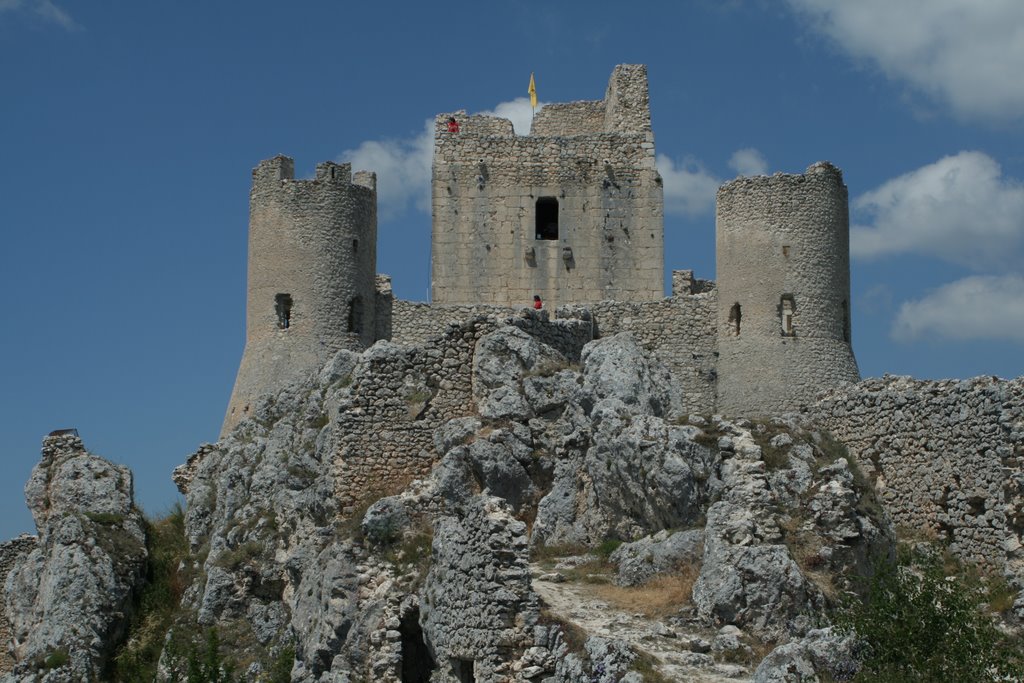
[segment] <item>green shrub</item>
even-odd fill
[[[293,646],[289,645],[282,649],[269,668],[267,683],[291,683],[291,673],[295,659],[295,650]]]
[[[187,662],[187,683],[234,683],[234,664],[221,656],[219,636],[216,628],[211,628],[206,632],[205,648],[200,652],[194,647],[190,649]]]
[[[177,611],[182,594],[191,580],[187,569],[182,567],[182,561],[188,554],[188,544],[184,528],[184,510],[176,504],[164,518],[146,522],[148,556],[146,582],[137,598],[126,641],[112,659],[107,674],[108,680],[129,682],[155,680],[157,662],[164,647],[165,637]]]
[[[982,606],[986,596],[977,583],[946,575],[940,562],[933,558],[919,561],[917,565],[905,561],[900,565],[886,564],[878,567],[875,574],[868,582],[865,597],[848,599],[837,617],[837,625],[841,632],[854,633],[860,642],[858,655],[862,668],[854,680],[876,683],[902,683],[952,681],[963,683],[1022,679],[1024,664],[1019,646],[998,630]]]
[[[106,513],[86,512],[85,515],[92,521],[98,524],[107,525],[119,525],[123,523],[125,519],[124,515],[116,513]]]
[[[68,663],[70,658],[67,650],[62,648],[50,652],[43,660],[41,668],[48,670],[56,669],[62,667]]]

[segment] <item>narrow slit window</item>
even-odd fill
[[[352,250],[353,254],[358,252],[359,243],[358,239],[353,239],[352,242]]]
[[[537,199],[535,220],[536,230],[536,239],[541,240],[557,240],[559,236],[559,208],[557,198],[551,197],[541,197]]]
[[[357,296],[351,299],[348,306],[347,325],[347,332],[357,334],[362,333],[363,314],[363,310],[361,298]]]
[[[728,322],[730,326],[730,330],[733,336],[740,336],[741,318],[742,317],[740,304],[738,302],[733,304],[729,311]]]
[[[795,336],[794,321],[795,303],[792,295],[782,295],[780,302],[780,314],[781,332],[782,336]]]
[[[277,324],[279,329],[289,329],[291,322],[291,312],[293,303],[292,298],[289,293],[279,293],[275,295],[275,311],[277,318]]]
[[[843,299],[842,304],[843,326],[843,340],[847,343],[849,343],[851,338],[851,328],[849,307],[847,301]]]

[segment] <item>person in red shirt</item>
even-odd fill
[[[447,124],[448,132],[451,133],[460,133],[460,127],[458,123],[454,117],[449,117]]]
[[[543,308],[543,304],[539,295],[534,295],[533,300],[533,305],[534,309],[539,310]]]

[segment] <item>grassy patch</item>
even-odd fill
[[[64,666],[69,663],[70,659],[68,651],[64,648],[60,648],[52,651],[43,658],[39,668],[46,670],[56,669]]]
[[[256,541],[252,541],[241,544],[235,548],[229,549],[217,556],[214,564],[229,571],[236,571],[253,560],[261,556],[264,549],[264,544]]]
[[[641,613],[650,618],[659,618],[674,614],[691,601],[693,587],[699,575],[699,567],[692,565],[684,565],[674,573],[657,575],[644,584],[634,587],[624,587],[612,585],[603,585],[596,588],[595,592],[599,597],[620,610]]]
[[[587,546],[580,544],[551,544],[547,545],[536,546],[530,550],[530,560],[539,563],[546,568],[550,569],[561,559],[565,557],[588,554],[589,550]]]
[[[656,668],[657,660],[650,654],[642,650],[636,650],[636,657],[632,663],[631,670],[641,675],[642,678],[645,683],[671,683],[671,679],[667,677]]]
[[[108,513],[86,512],[85,516],[92,521],[98,524],[107,525],[121,525],[125,520],[125,516],[118,513]]]

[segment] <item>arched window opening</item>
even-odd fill
[[[741,318],[742,317],[740,304],[738,302],[733,304],[729,311],[728,322],[730,326],[730,331],[733,336],[740,336]]]
[[[353,239],[352,242],[352,252],[355,253],[358,251],[359,242],[358,239]]]
[[[559,210],[557,197],[541,197],[537,199],[535,217],[536,239],[541,240],[557,240],[559,236]]]
[[[347,332],[357,334],[362,333],[363,315],[363,308],[361,298],[357,296],[351,299],[348,304],[347,327]]]
[[[275,311],[277,318],[278,329],[289,329],[291,322],[291,311],[293,303],[292,298],[289,293],[279,293],[275,295]]]
[[[795,306],[794,296],[790,294],[786,294],[781,297],[779,309],[780,314],[781,332],[782,336],[795,336],[794,320]]]

